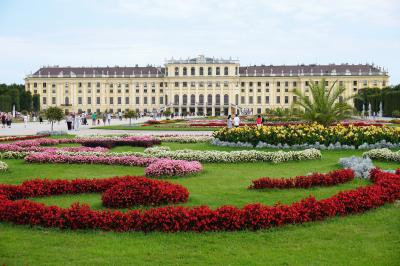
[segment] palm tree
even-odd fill
[[[310,80],[310,98],[303,93],[296,89],[292,92],[297,96],[297,100],[293,104],[294,107],[300,107],[304,112],[302,116],[305,120],[316,122],[326,126],[339,121],[350,118],[353,113],[354,108],[346,102],[353,97],[344,97],[343,95],[346,89],[343,87],[335,87],[336,81],[328,88],[323,78],[318,84]]]

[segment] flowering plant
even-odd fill
[[[400,162],[400,151],[392,151],[386,148],[382,148],[384,149],[374,149],[363,153],[363,157],[368,157],[372,159]]]
[[[7,171],[8,167],[7,163],[6,163],[2,161],[0,161],[0,172],[4,172]]]
[[[252,180],[252,185],[248,187],[251,189],[277,188],[279,189],[300,188],[308,188],[316,186],[332,186],[338,184],[347,182],[354,179],[354,171],[350,169],[342,169],[338,170],[332,171],[326,174],[314,173],[310,175],[306,176],[297,176],[293,178],[274,178],[264,177],[256,180]]]
[[[125,208],[137,205],[156,205],[172,203],[186,202],[188,198],[189,194],[188,190],[184,187],[178,184],[174,184],[164,181],[150,179],[142,177],[137,177],[128,180],[122,181],[106,190],[102,195],[102,202],[105,207],[118,208]]]
[[[195,161],[171,160],[172,159],[159,159],[146,167],[145,172],[146,176],[153,177],[169,177],[182,176],[197,173],[202,171],[203,169],[202,165],[199,162]]]

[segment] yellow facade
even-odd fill
[[[346,96],[354,95],[360,89],[366,87],[375,87],[382,88],[389,85],[389,77],[387,72],[372,65],[308,65],[286,66],[255,66],[241,67],[238,60],[206,58],[202,55],[196,58],[185,60],[167,60],[164,67],[130,67],[82,68],[60,67],[45,67],[26,77],[25,82],[26,89],[34,93],[40,94],[41,102],[41,108],[45,109],[49,106],[61,106],[70,112],[117,112],[132,109],[144,113],[160,112],[168,108],[176,114],[195,113],[201,115],[212,115],[227,114],[239,109],[242,113],[262,113],[269,109],[290,107],[294,99],[292,92],[295,88],[307,93],[307,84],[310,80],[319,82],[323,77],[329,85],[336,81],[337,86],[344,86],[346,90]]]

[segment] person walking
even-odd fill
[[[79,130],[79,127],[81,122],[81,118],[79,114],[77,114],[76,116],[75,114],[74,123],[74,130],[77,131]]]
[[[232,128],[232,120],[231,115],[228,115],[227,122],[226,120],[227,124],[227,128],[230,129]]]
[[[97,115],[95,111],[92,115],[92,125],[96,125],[96,121]]]
[[[66,119],[67,127],[68,130],[70,131],[72,128],[72,122],[73,120],[71,115],[68,115]]]
[[[39,123],[42,124],[43,122],[43,118],[40,114],[39,116]]]
[[[262,125],[262,120],[261,115],[258,115],[257,119],[256,120],[256,124],[258,129],[260,129]]]
[[[7,117],[6,113],[2,113],[1,116],[2,129],[3,128],[7,127],[6,126],[7,121]]]
[[[28,123],[28,115],[25,113],[23,116],[24,127],[26,128]]]
[[[238,115],[235,115],[234,121],[234,125],[235,127],[239,127],[240,125],[240,119]]]
[[[107,117],[107,112],[104,112],[102,117],[103,125],[104,127],[106,125]]]
[[[6,123],[9,128],[11,128],[12,121],[13,117],[11,113],[8,113],[6,117]]]
[[[120,110],[118,113],[119,120],[122,121],[122,113]]]
[[[111,121],[111,113],[108,113],[107,116],[108,125],[110,125]]]

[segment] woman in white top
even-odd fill
[[[240,123],[240,119],[238,115],[236,115],[234,119],[234,125],[235,127],[239,127]]]
[[[28,122],[28,115],[26,114],[23,115],[24,126],[26,129]]]

